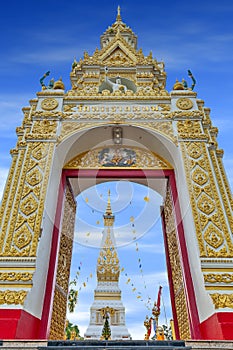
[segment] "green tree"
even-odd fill
[[[111,337],[111,331],[109,323],[108,317],[106,317],[105,320],[102,332],[102,338],[106,340],[109,340]]]
[[[80,333],[79,329],[77,325],[73,325],[72,323],[67,320],[66,319],[65,333],[65,337],[63,337],[67,340],[80,340],[84,339],[80,337]]]

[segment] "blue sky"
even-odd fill
[[[51,76],[58,80],[61,75],[66,87],[70,88],[69,75],[74,57],[81,58],[85,50],[92,54],[99,45],[100,35],[115,21],[117,6],[121,5],[122,20],[129,25],[138,36],[138,48],[142,48],[146,56],[152,49],[153,57],[164,61],[167,74],[167,90],[170,91],[177,77],[180,81],[183,77],[190,83],[187,74],[187,68],[191,70],[197,81],[195,89],[199,98],[204,99],[206,107],[210,107],[213,125],[219,127],[218,146],[225,150],[224,161],[227,174],[232,188],[233,182],[233,150],[232,143],[233,125],[232,118],[233,60],[233,2],[226,0],[219,1],[211,0],[190,2],[185,0],[169,1],[141,1],[135,0],[103,1],[46,0],[34,1],[24,0],[18,1],[14,0],[1,2],[0,25],[1,47],[0,56],[0,198],[11,161],[9,150],[15,146],[16,141],[15,128],[22,123],[22,115],[21,108],[28,105],[28,101],[36,96],[36,92],[40,91],[39,80],[47,70],[51,70]],[[128,325],[130,330],[130,323],[135,330],[136,324],[143,323],[144,314],[137,311],[129,315],[134,315],[135,323],[131,320]],[[88,301],[82,303],[82,316],[85,324]],[[86,295],[96,285],[93,277],[85,289]],[[137,276],[138,270],[136,265],[131,273]],[[141,244],[148,245],[149,238],[144,242],[140,240]],[[147,273],[150,281],[150,270],[148,266]],[[132,302],[127,307],[132,310]]]

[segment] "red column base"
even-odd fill
[[[233,340],[233,312],[220,312],[214,314],[200,324],[200,329],[203,341],[204,340]]]
[[[0,339],[4,340],[15,339],[38,339],[38,335],[40,326],[40,320],[34,316],[23,310],[19,309],[0,309]]]

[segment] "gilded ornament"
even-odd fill
[[[27,173],[26,180],[29,185],[33,187],[37,185],[42,181],[43,177],[41,173],[38,168],[35,168],[33,169],[29,172]]]
[[[233,274],[228,273],[224,273],[220,274],[210,273],[212,274],[204,274],[204,281],[207,283],[213,284],[220,283],[228,284],[233,283]]]
[[[189,156],[195,159],[198,159],[202,154],[202,147],[201,147],[195,143],[190,143],[187,148],[187,152]]]
[[[213,200],[208,196],[207,197],[206,193],[202,193],[200,197],[197,202],[197,205],[200,210],[204,213],[208,215],[212,213],[215,209],[215,204]]]
[[[41,142],[37,143],[36,142],[35,146],[32,151],[32,157],[36,159],[38,161],[40,161],[47,156],[48,149],[48,145],[47,144],[39,143]]]
[[[21,250],[27,246],[31,242],[32,238],[32,234],[28,228],[26,224],[25,223],[22,227],[17,230],[14,236],[14,240],[13,241],[15,246],[20,250]]]
[[[192,178],[194,182],[195,182],[199,185],[201,186],[205,184],[208,180],[208,177],[206,173],[200,168],[196,168],[192,174]]]
[[[40,135],[40,134],[44,135],[55,134],[56,131],[57,123],[56,121],[48,120],[42,120],[38,121],[35,121],[33,124],[32,137],[34,136],[35,138],[34,134],[36,135]]]
[[[37,201],[36,201],[34,196],[30,193],[27,197],[23,199],[20,205],[20,208],[22,212],[23,213],[27,216],[33,213],[37,208]]]
[[[28,272],[0,272],[0,281],[15,282],[27,282],[32,280],[32,278],[33,274]]]
[[[53,110],[58,107],[58,101],[56,99],[52,98],[48,98],[44,99],[41,103],[41,107],[42,109],[50,111]]]
[[[211,297],[215,307],[215,309],[226,308],[233,308],[233,294],[227,294],[213,293],[215,294],[210,294]]]
[[[216,226],[211,223],[210,223],[204,234],[204,238],[207,243],[212,247],[216,249],[220,247],[224,242],[224,238],[222,233]]]
[[[127,147],[127,151],[134,151],[136,155],[136,162],[132,167],[142,168],[165,169],[172,169],[172,166],[166,161],[154,153],[141,149],[137,148],[133,148]],[[65,169],[80,168],[98,168],[105,167],[100,161],[99,155],[102,149],[98,148],[81,154],[74,158],[70,161],[64,166]],[[123,163],[120,167],[124,167]],[[114,150],[112,147],[111,149],[113,152]],[[125,161],[126,163],[126,158]],[[127,166],[129,165],[124,165]]]
[[[184,110],[188,110],[192,108],[193,107],[193,103],[190,99],[186,98],[180,98],[176,101],[176,105],[179,109]]]
[[[56,278],[55,296],[53,302],[53,307],[52,318],[50,326],[50,339],[62,339],[64,334],[64,328],[65,326],[66,314],[67,296],[69,287],[69,283],[71,260],[72,254],[73,240],[75,221],[76,207],[76,203],[69,186],[66,187],[65,196],[64,211],[62,224],[60,245],[59,249],[58,258],[58,262]]]
[[[186,300],[185,296],[183,279],[179,248],[178,249],[177,235],[171,194],[168,187],[165,201],[164,206],[165,227],[168,245],[168,251],[171,267],[172,280],[174,291],[174,300],[176,309],[177,317],[179,332],[181,339],[190,339],[190,331]]]
[[[0,291],[0,305],[6,304],[10,305],[13,304],[18,305],[21,304],[22,306],[27,295],[27,291],[21,290],[19,291],[7,290],[5,291]]]

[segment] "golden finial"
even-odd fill
[[[110,190],[108,190],[108,200],[106,210],[104,216],[103,214],[104,220],[104,225],[107,226],[113,226],[114,220],[114,216],[112,212],[111,206],[110,195]]]
[[[121,22],[122,21],[121,16],[120,10],[120,6],[118,6],[117,11],[117,16],[116,20],[119,22]]]
[[[112,215],[111,203],[110,199],[110,195],[111,193],[109,188],[108,193],[108,201],[106,210],[105,215]]]

